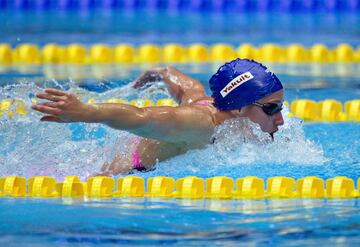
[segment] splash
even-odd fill
[[[85,124],[81,123],[63,124],[39,122],[40,114],[28,108],[28,114],[24,117],[15,116],[11,118],[4,116],[0,118],[0,176],[17,175],[28,177],[36,175],[44,175],[53,176],[60,180],[67,175],[78,175],[83,179],[97,171],[105,161],[111,161],[116,154],[128,152],[130,141],[134,136],[123,131],[115,130],[99,124]],[[217,127],[214,133],[216,143],[199,150],[191,150],[185,154],[160,163],[155,171],[149,172],[143,176],[165,175],[174,174],[174,177],[185,175],[213,176],[221,174],[238,176],[240,167],[244,172],[244,167],[265,167],[269,164],[280,166],[284,164],[303,165],[320,165],[327,161],[320,146],[306,139],[301,123],[294,119],[286,118],[285,123],[276,134],[273,143],[268,134],[262,132],[259,126],[245,119],[232,119]],[[140,90],[134,90],[131,84],[101,93],[93,93],[81,88],[71,81],[65,86],[53,80],[40,87],[32,83],[25,83],[0,87],[0,100],[10,98],[24,101],[30,105],[32,97],[39,91],[46,87],[53,86],[64,88],[69,87],[71,91],[75,93],[84,100],[95,98],[99,102],[109,98],[123,98],[129,100],[136,98],[147,98],[153,100],[170,96],[163,83],[159,82]]]
[[[289,109],[285,108],[283,112],[285,123],[275,135],[274,141],[272,141],[270,135],[261,131],[260,126],[247,119],[239,118],[231,119],[226,121],[221,125],[217,127],[213,135],[216,141],[215,144],[207,145],[204,149],[198,150],[191,150],[185,154],[159,164],[159,169],[153,172],[151,176],[170,174],[175,174],[179,176],[196,175],[204,177],[223,175],[234,177],[249,175],[256,175],[262,177],[277,176],[282,174],[295,177],[299,177],[305,170],[312,170],[323,165],[325,162],[330,161],[324,155],[323,149],[315,143],[307,139],[303,130],[301,121],[297,119],[286,117]]]
[[[301,121],[293,118],[285,117],[285,124],[279,128],[279,130],[275,135],[274,141],[272,141],[269,135],[261,131],[260,126],[247,119],[232,119],[219,126],[215,132],[214,136],[220,136],[219,141],[213,147],[217,157],[221,157],[222,163],[227,165],[232,164],[248,164],[262,162],[277,164],[288,163],[306,165],[320,165],[328,160],[324,157],[322,148],[306,138],[303,130]],[[288,110],[284,108],[283,115],[287,116]]]
[[[156,83],[151,86],[139,91],[134,89],[132,84],[130,84],[101,93],[90,92],[80,87],[72,80],[65,83],[60,83],[55,80],[44,81],[41,87],[32,82],[24,81],[18,84],[12,84],[0,88],[0,100],[18,100],[26,103],[28,115],[20,116],[15,114],[10,117],[8,113],[17,111],[14,105],[0,117],[0,176],[15,175],[29,177],[37,175],[53,176],[60,180],[69,174],[76,175],[83,179],[96,172],[105,161],[112,161],[116,154],[123,154],[128,152],[133,135],[123,131],[115,130],[100,124],[88,124],[78,123],[64,124],[40,122],[40,114],[30,109],[31,101],[35,94],[47,87],[56,87],[64,90],[68,88],[84,101],[94,97],[98,103],[110,98],[121,98],[129,100],[137,98],[147,98],[153,100],[170,97],[163,83]]]

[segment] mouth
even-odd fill
[[[271,132],[273,133],[270,133],[271,140],[274,141],[274,133],[276,132]]]
[[[274,140],[274,134],[278,131],[277,127],[273,132],[269,133],[272,140],[273,142]]]
[[[271,132],[269,133],[272,140],[273,142],[274,140],[274,134],[279,130],[278,127],[274,127],[276,128]]]

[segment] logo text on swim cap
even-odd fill
[[[238,76],[229,82],[220,92],[223,98],[227,96],[229,93],[242,84],[251,79],[254,78],[252,74],[250,72],[246,72]]]

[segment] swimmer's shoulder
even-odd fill
[[[211,116],[213,120],[214,125],[216,126],[221,124],[226,120],[234,117],[232,113],[229,111],[222,111],[216,108],[214,104],[214,99],[211,97],[205,97],[197,100],[192,103],[191,106],[204,111],[208,112]]]
[[[205,106],[203,107],[213,106],[213,99],[206,98],[204,99],[200,99],[195,101],[190,104],[193,106]]]
[[[193,107],[195,107],[197,109],[203,109],[207,111],[211,110],[209,111],[212,113],[214,113],[218,111],[214,104],[213,98],[209,97],[204,97],[197,99],[187,105]]]

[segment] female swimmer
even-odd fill
[[[279,79],[263,65],[252,60],[242,59],[236,59],[221,66],[215,74],[209,80],[210,88],[212,92],[211,96],[206,95],[203,86],[196,80],[171,67],[150,69],[135,80],[134,87],[139,88],[148,83],[161,80],[165,82],[171,94],[179,103],[179,107],[166,107],[168,106],[139,108],[131,105],[111,103],[89,104],[81,102],[74,94],[67,92],[49,88],[37,94],[37,98],[49,100],[32,106],[34,110],[44,113],[40,121],[103,123],[114,128],[130,132],[141,137],[140,141],[133,140],[130,154],[123,156],[117,155],[111,163],[105,162],[100,171],[97,175],[114,175],[131,172],[133,170],[147,170],[153,168],[157,162],[182,154],[191,149],[202,148],[209,143],[215,128],[226,120],[239,117],[246,118],[259,125],[263,131],[273,135],[284,122],[281,112],[284,93],[283,87]]]

